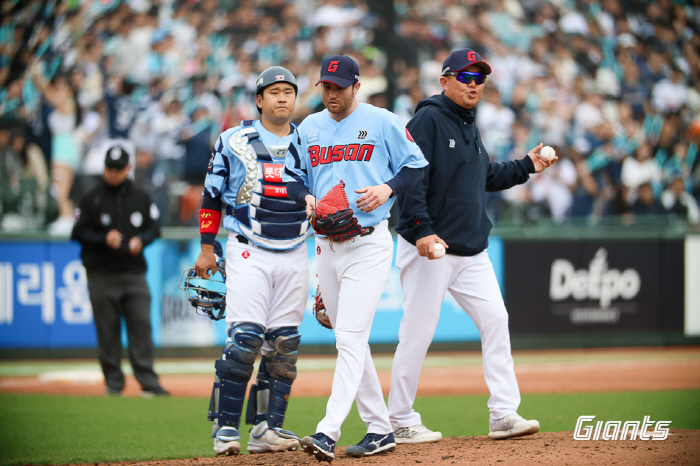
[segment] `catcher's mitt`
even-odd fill
[[[310,220],[312,226],[317,234],[329,237],[335,240],[347,240],[363,234],[367,231],[360,226],[349,203],[344,189],[345,183],[341,180],[339,184],[333,187],[317,204],[313,215]]]
[[[317,286],[316,294],[314,302],[312,306],[312,311],[318,322],[322,326],[329,329],[332,329],[332,326],[329,317],[326,312],[321,293],[320,286]]]

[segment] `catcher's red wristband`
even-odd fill
[[[199,218],[200,234],[206,233],[210,233],[217,234],[219,229],[222,214],[221,211],[217,211],[208,209],[199,209]]]

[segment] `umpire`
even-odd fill
[[[151,332],[150,313],[150,292],[145,279],[146,265],[142,249],[160,235],[159,212],[147,193],[136,186],[128,177],[130,166],[128,153],[121,146],[113,146],[107,150],[102,181],[79,201],[78,218],[70,237],[82,244],[81,258],[87,273],[88,286],[97,334],[99,357],[106,383],[108,395],[120,395],[126,382],[120,364],[122,351],[121,338],[121,318],[124,317],[128,338],[128,353],[135,377],[141,386],[143,396],[170,395],[160,385],[158,378],[153,369],[154,349]]]

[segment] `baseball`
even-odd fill
[[[553,160],[556,155],[555,151],[552,147],[548,146],[545,146],[540,150],[539,154],[541,157],[549,161]]]
[[[434,252],[433,254],[436,259],[439,258],[443,257],[445,254],[445,249],[443,245],[439,243],[435,243],[434,248]]]

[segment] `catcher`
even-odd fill
[[[225,311],[227,338],[221,359],[217,360],[208,420],[213,421],[214,452],[219,455],[234,455],[240,453],[240,426],[247,386],[255,371],[254,365],[260,353],[261,358],[255,382],[250,389],[244,423],[253,425],[247,445],[248,453],[279,452],[298,449],[299,442],[295,435],[282,429],[292,384],[296,377],[296,364],[300,339],[299,330],[308,297],[308,254],[305,246],[309,225],[304,207],[289,199],[281,179],[286,151],[295,136],[294,127],[290,122],[295,107],[297,88],[295,77],[286,68],[275,66],[262,72],[257,81],[256,101],[261,118],[224,131],[218,138],[209,165],[200,215],[201,251],[194,267],[195,275],[205,279],[218,269],[213,245],[221,223],[229,233],[226,249],[225,279],[226,287]],[[205,293],[204,312],[220,317],[212,308],[223,303],[216,294]],[[201,291],[195,303],[199,306],[202,301]]]
[[[326,57],[321,67],[322,96],[326,110],[308,116],[300,125],[286,158],[284,179],[290,197],[305,206],[316,236],[317,270],[325,308],[337,342],[338,356],[332,389],[324,419],[318,425],[315,434],[302,438],[301,447],[320,461],[332,461],[343,423],[356,399],[360,415],[367,425],[367,434],[358,444],[346,448],[347,456],[366,456],[393,450],[396,445],[378,377],[372,361],[368,340],[375,312],[391,267],[393,251],[393,240],[386,221],[395,196],[409,189],[423,177],[421,169],[427,162],[398,117],[390,112],[358,101],[356,95],[360,87],[358,64],[345,54]]]

